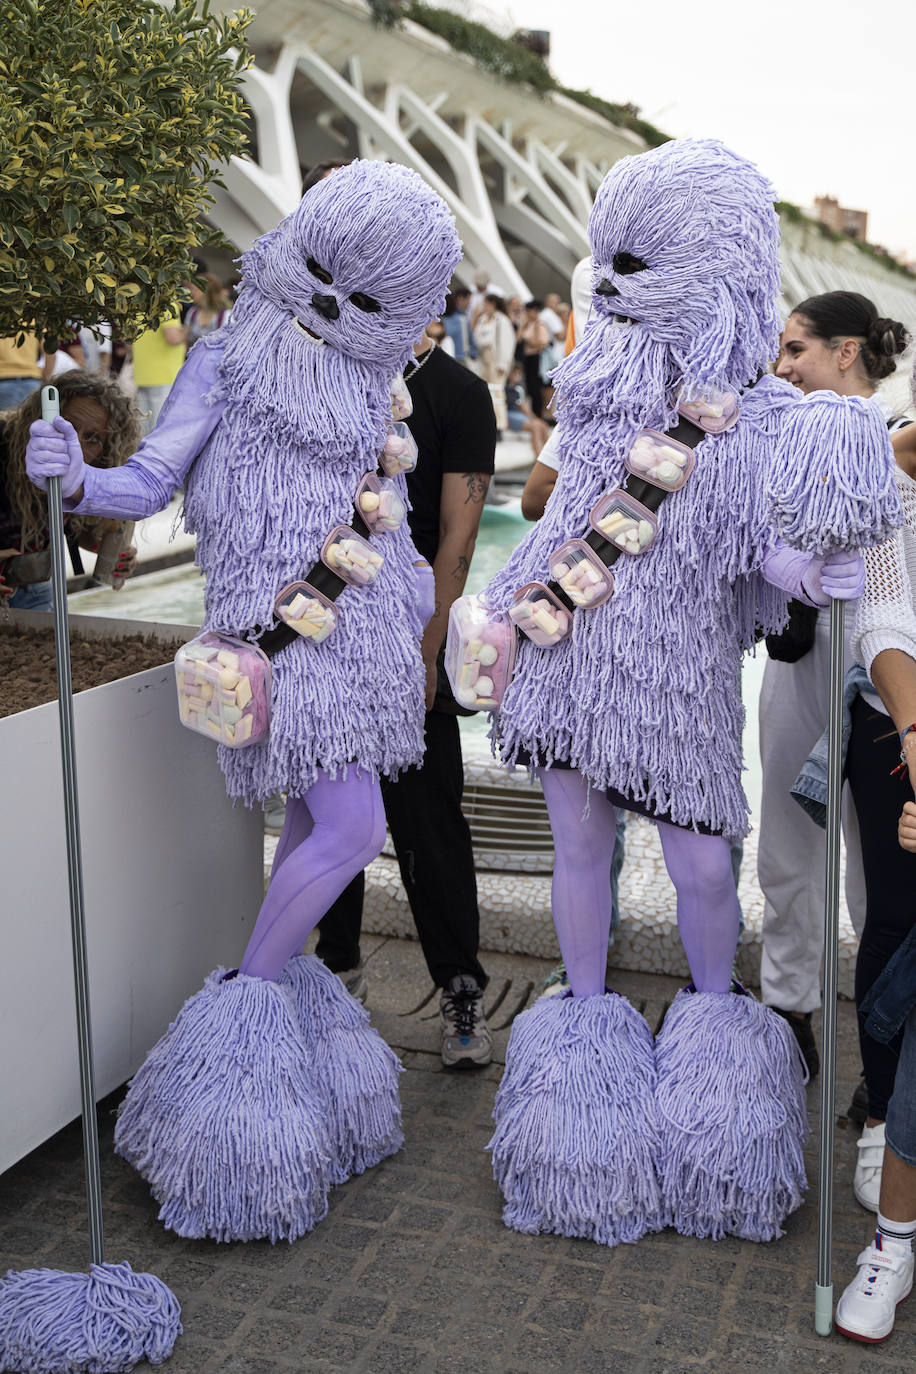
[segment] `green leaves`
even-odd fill
[[[170,9],[149,0],[0,0],[0,31],[5,35],[0,67],[0,336],[10,337],[27,325],[52,336],[64,332],[68,322],[111,320],[128,339],[171,311],[184,282],[195,273],[191,257],[204,231],[199,218],[211,203],[219,166],[241,150],[244,107],[240,92],[241,74],[250,61],[245,44],[249,12],[211,17],[206,3],[181,0]]]

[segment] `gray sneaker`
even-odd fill
[[[482,1002],[483,991],[471,975],[456,975],[440,993],[441,1043],[441,1058],[445,1067],[464,1068],[487,1066],[492,1060],[492,1040],[485,1020]]]
[[[343,983],[349,994],[363,1005],[367,999],[368,985],[362,961],[355,969],[338,972],[337,976]]]
[[[267,799],[264,804],[264,825],[266,833],[275,834],[280,834],[284,828],[286,813],[286,806],[283,794],[279,791]]]

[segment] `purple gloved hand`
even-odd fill
[[[865,583],[865,572],[864,563],[860,555],[854,551],[838,550],[826,555],[813,557],[802,577],[802,585],[805,592],[816,605],[827,606],[831,599],[852,600],[859,598],[863,594]]]
[[[34,485],[43,490],[47,489],[48,478],[56,476],[61,478],[61,493],[64,499],[73,496],[83,485],[86,466],[78,437],[72,425],[60,415],[52,421],[38,420],[31,425],[25,459],[27,474]]]

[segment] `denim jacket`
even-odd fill
[[[866,1031],[872,1038],[885,1043],[893,1038],[916,1004],[916,927],[914,927],[865,996],[859,1010]]]
[[[813,748],[790,790],[794,798],[808,815],[822,828],[826,828],[826,806],[828,783],[828,731],[826,730]],[[842,726],[842,766],[844,772],[847,752],[851,731],[851,708],[856,695],[863,690],[875,690],[863,665],[854,663],[845,674],[843,687]]]

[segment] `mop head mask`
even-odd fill
[[[701,394],[710,387],[737,389],[753,381],[776,353],[778,343],[779,231],[772,188],[755,167],[716,141],[683,139],[617,162],[600,187],[588,226],[593,258],[593,305],[585,340],[556,373],[561,402],[595,413],[611,409],[643,409],[639,397],[667,395],[684,383]]]
[[[358,416],[365,426],[367,401],[372,411],[380,378],[386,384],[406,363],[426,324],[442,311],[450,277],[461,258],[461,247],[448,206],[412,171],[391,163],[358,161],[336,170],[306,193],[297,209],[273,231],[259,238],[242,259],[243,290],[226,333],[221,370],[232,394],[287,416],[302,438],[326,438],[330,428],[351,434]]]

